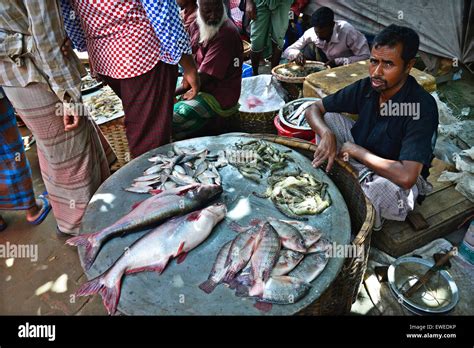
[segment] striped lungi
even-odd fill
[[[0,210],[25,210],[34,207],[36,204],[33,188],[29,163],[26,157],[22,138],[17,127],[16,120],[13,108],[5,97],[0,100]]]
[[[73,234],[78,234],[81,221],[89,201],[99,186],[110,174],[109,166],[116,158],[109,145],[94,122],[88,117],[83,117],[77,128],[68,132],[64,131],[63,117],[58,111],[62,104],[54,93],[49,91],[45,85],[36,83],[23,87],[4,87],[5,93],[24,122],[36,139],[38,155],[42,177],[47,190],[54,215],[62,232]]]

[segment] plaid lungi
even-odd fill
[[[34,207],[36,204],[32,183],[30,166],[25,154],[23,141],[18,129],[13,108],[7,99],[0,99],[0,210],[25,210]]]
[[[374,173],[368,168],[359,162],[349,158],[349,162],[359,174],[359,179],[362,189],[375,208],[376,215],[375,226],[380,226],[382,218],[399,221],[404,221],[409,212],[414,209],[416,200],[419,194],[425,195],[432,190],[432,185],[425,180],[422,176],[419,176],[415,185],[409,190],[404,189],[387,179]],[[344,142],[355,142],[350,131],[355,122],[352,120],[338,113],[326,113],[323,120],[336,136],[338,153]]]
[[[219,103],[211,94],[200,92],[193,100],[185,100],[177,102],[174,106],[173,123],[173,136],[174,140],[180,140],[188,138],[201,129],[214,117],[228,117],[238,112],[239,104],[237,104],[233,107],[225,110],[221,108]]]

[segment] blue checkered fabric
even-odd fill
[[[160,60],[169,64],[177,64],[183,54],[192,54],[189,35],[185,30],[179,11],[178,5],[175,0],[141,0],[142,4],[160,42]]]
[[[181,19],[178,6],[175,0],[140,0],[147,15],[160,42],[160,60],[166,63],[176,65],[184,54],[191,54],[191,46],[189,36],[185,29]],[[66,32],[73,43],[75,48],[81,51],[86,50],[86,46],[84,34],[81,27],[79,19],[75,14],[68,0],[60,0],[61,8],[63,15]]]
[[[87,50],[86,42],[83,30],[80,23],[80,19],[76,16],[74,11],[69,2],[69,0],[60,0],[60,6],[64,22],[65,29],[68,36],[72,42],[74,48],[81,52]]]

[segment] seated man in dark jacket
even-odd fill
[[[433,97],[421,87],[409,73],[414,64],[419,44],[419,37],[411,28],[390,25],[377,35],[371,53],[369,71],[370,77],[362,79],[315,103],[306,113],[307,121],[321,140],[314,156],[313,166],[317,167],[327,160],[326,170],[330,170],[337,155],[350,162],[359,173],[359,180],[363,190],[376,209],[375,231],[381,229],[384,219],[403,221],[413,208],[418,195],[426,195],[432,186],[426,181],[437,135],[438,117],[437,105]],[[341,111],[359,115],[358,121],[354,122],[340,115]]]

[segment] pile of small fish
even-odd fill
[[[236,223],[231,223],[231,228],[238,232],[236,238],[224,244],[218,253],[214,264],[207,280],[198,287],[206,293],[211,293],[220,284],[226,284],[232,289],[236,289],[236,296],[245,297],[254,297],[257,301],[256,307],[264,311],[271,309],[271,304],[288,304],[295,303],[305,296],[311,287],[311,282],[319,276],[329,261],[327,253],[331,246],[330,241],[322,236],[321,231],[316,228],[297,221],[281,220],[270,218],[266,221],[253,219],[249,226],[241,226]],[[261,303],[269,303],[269,306]]]
[[[281,175],[269,177],[267,181],[269,185],[266,191],[262,193],[253,192],[254,195],[261,198],[270,198],[278,210],[287,217],[299,220],[308,220],[300,215],[314,215],[322,212],[331,205],[331,199],[327,190],[328,184],[317,180],[314,176],[308,173],[302,173],[300,169],[296,172],[292,173],[285,173]]]
[[[170,151],[166,154],[159,154],[148,159],[153,165],[145,170],[142,176],[135,178],[131,186],[124,190],[136,193],[155,193],[182,186],[199,183],[206,184],[221,184],[221,177],[217,169],[227,165],[228,162],[224,156],[210,155],[207,149],[196,151],[194,149],[174,147],[174,151]]]
[[[100,293],[103,299],[104,304],[110,314],[115,313],[120,298],[121,282],[124,275],[146,271],[156,271],[161,274],[171,259],[178,257],[178,263],[183,262],[187,253],[203,242],[210,234],[215,226],[226,216],[226,206],[222,203],[218,203],[202,208],[212,200],[222,193],[222,187],[218,185],[195,184],[179,188],[172,189],[151,197],[134,206],[132,211],[110,226],[94,233],[82,235],[69,239],[66,244],[85,247],[85,269],[90,268],[103,244],[112,238],[165,221],[164,223],[150,231],[132,244],[108,270],[96,278],[82,285],[76,293],[79,297]]]
[[[285,152],[280,151],[273,146],[262,140],[254,140],[244,144],[241,142],[234,145],[240,155],[237,160],[230,159],[229,163],[235,167],[245,177],[258,183],[264,174],[269,170],[271,174],[287,168],[288,162],[293,160],[288,153],[292,150]]]
[[[305,117],[305,113],[307,108],[313,104],[314,104],[314,101],[302,101],[298,102],[294,102],[289,108],[283,110],[283,116],[287,122],[296,126],[301,127],[305,127],[311,129]],[[293,107],[297,107],[296,111]]]
[[[282,67],[276,70],[276,73],[283,76],[290,77],[305,77],[313,73],[318,72],[325,69],[325,67],[321,65],[308,65],[302,66],[298,65],[295,63],[291,63],[286,66],[287,67]]]
[[[121,100],[113,91],[110,87],[106,86],[99,95],[93,96],[88,99],[84,100],[84,102],[89,108],[91,116],[95,119],[99,117],[103,117],[110,118],[119,114],[123,113],[123,108]]]

